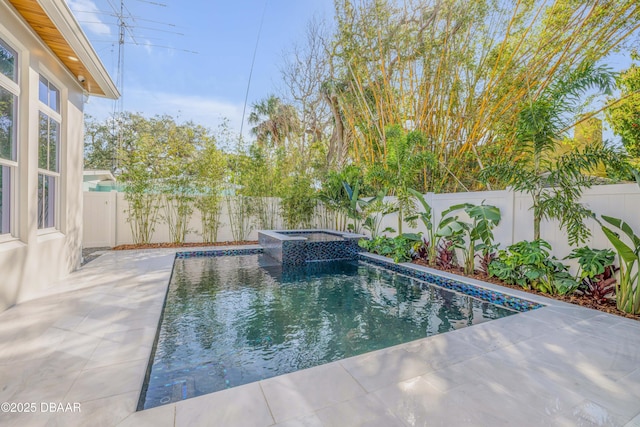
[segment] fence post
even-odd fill
[[[110,215],[111,223],[110,232],[111,230],[110,242],[110,246],[113,247],[117,246],[117,227],[118,219],[117,215],[118,197],[117,198],[118,193],[115,189],[110,192],[111,201],[110,206],[111,204],[111,211]]]
[[[515,234],[516,220],[515,216],[516,208],[515,191],[511,187],[507,187],[506,189],[508,193],[508,199],[509,201],[508,206],[510,206],[510,211],[509,215],[511,222],[511,226],[510,241],[509,246],[515,244]]]

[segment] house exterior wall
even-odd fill
[[[17,165],[12,186],[14,201],[11,211],[13,225],[11,233],[0,236],[0,311],[18,303],[38,296],[55,282],[77,268],[81,260],[82,220],[83,112],[84,98],[82,88],[76,79],[5,0],[0,0],[0,38],[18,53],[19,89],[17,119]],[[39,87],[40,74],[55,85],[60,92],[60,134],[58,192],[56,202],[56,229],[38,230]]]

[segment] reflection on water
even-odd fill
[[[291,372],[440,333],[512,314],[509,310],[440,288],[427,285],[384,269],[353,261],[310,263],[296,267],[284,267],[263,255],[176,259],[158,340],[148,380],[148,386],[141,399],[141,407],[148,408]]]

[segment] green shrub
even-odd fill
[[[371,240],[363,239],[359,240],[359,246],[372,253],[393,258],[394,262],[407,262],[411,260],[416,252],[422,245],[422,238],[420,234],[410,233],[404,233],[394,238],[390,238],[382,235],[376,237]]]
[[[615,253],[609,249],[595,249],[584,247],[583,248],[575,249],[565,258],[578,260],[579,270],[577,277],[581,281],[579,290],[585,295],[591,297],[597,303],[602,303],[606,302],[608,296],[615,292],[616,279],[614,274],[615,270],[613,265],[615,258]]]
[[[498,257],[489,264],[489,274],[498,278],[509,284],[516,284],[528,289],[535,289],[545,293],[564,295],[574,292],[579,286],[578,282],[567,272],[567,267],[554,257],[550,257],[551,245],[543,240],[536,240],[531,242],[525,241],[519,242],[499,252]]]

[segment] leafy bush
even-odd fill
[[[615,270],[613,265],[615,258],[615,253],[609,249],[593,249],[586,247],[575,249],[565,258],[578,260],[579,268],[578,276],[581,281],[579,291],[585,295],[593,298],[596,303],[604,303],[607,299],[607,297],[615,292],[616,279],[614,275]]]
[[[535,289],[545,293],[564,295],[574,292],[579,286],[578,282],[567,272],[567,267],[554,257],[550,257],[551,245],[543,240],[536,240],[531,242],[525,241],[519,242],[499,252],[498,257],[489,264],[489,274],[496,277],[510,284],[517,284],[527,289]]]
[[[458,265],[455,253],[455,243],[451,240],[441,239],[439,243],[437,248],[437,252],[436,265],[441,268],[449,270]]]
[[[358,245],[369,252],[393,258],[394,262],[406,262],[411,260],[422,245],[422,239],[421,235],[413,233],[404,233],[394,238],[390,238],[382,235],[377,236],[371,240],[361,239]]]
[[[485,274],[489,274],[489,265],[496,259],[498,255],[496,251],[498,245],[490,245],[492,246],[483,247],[481,253],[476,255],[479,259],[479,270]]]

